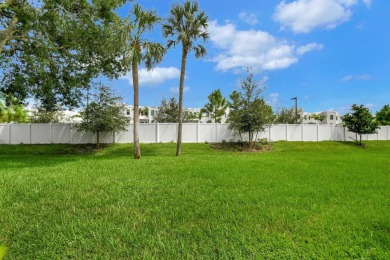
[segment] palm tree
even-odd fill
[[[166,51],[162,44],[154,42],[150,42],[143,38],[143,34],[148,31],[152,31],[155,24],[160,22],[161,18],[156,15],[155,11],[145,11],[136,3],[134,7],[125,21],[125,26],[121,29],[120,34],[121,41],[125,47],[124,54],[124,62],[130,67],[131,64],[134,95],[134,131],[134,159],[140,159],[141,155],[139,140],[139,131],[138,127],[139,123],[139,89],[138,68],[142,61],[148,70],[152,69],[157,64],[161,61]]]
[[[179,91],[179,117],[178,132],[176,156],[180,156],[181,152],[182,131],[183,115],[183,94],[187,55],[191,51],[195,51],[195,56],[197,59],[206,55],[206,50],[204,46],[196,43],[198,39],[203,39],[204,43],[208,38],[207,28],[208,24],[208,18],[204,12],[199,10],[198,3],[189,1],[187,0],[183,5],[177,4],[173,4],[170,11],[170,15],[167,19],[166,23],[163,26],[163,36],[168,39],[168,48],[174,47],[181,42],[182,47],[181,68]]]

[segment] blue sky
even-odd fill
[[[245,67],[252,67],[258,80],[266,77],[267,86],[264,92],[264,98],[275,108],[294,106],[291,97],[298,97],[298,105],[308,112],[334,110],[342,114],[346,113],[354,103],[367,105],[374,113],[390,101],[390,24],[388,18],[390,11],[390,1],[386,0],[235,0],[199,0],[199,6],[209,16],[209,28],[210,38],[206,45],[208,55],[201,59],[195,59],[194,54],[190,53],[187,62],[187,70],[185,84],[184,103],[186,107],[202,107],[207,101],[207,97],[214,89],[221,89],[226,99],[233,90],[239,89],[239,82],[245,75]],[[162,98],[178,94],[181,47],[170,49],[162,62],[152,71],[140,70],[140,105],[158,106]],[[132,104],[133,96],[130,73],[110,83],[128,104]],[[164,0],[144,0],[138,1],[145,9],[154,9],[163,18],[168,17],[171,4],[178,1]],[[161,37],[161,27],[156,27],[155,32],[147,36],[151,39],[165,44],[165,40]],[[122,16],[126,16],[131,4],[118,10]]]

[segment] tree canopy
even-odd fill
[[[228,118],[228,122],[230,123],[229,128],[234,130],[239,135],[242,141],[244,134],[248,134],[248,141],[250,147],[253,140],[256,142],[258,132],[265,131],[265,124],[270,124],[274,119],[272,108],[264,100],[261,94],[265,86],[265,82],[255,80],[252,72],[248,68],[248,74],[245,79],[241,81],[241,87],[240,91],[234,91],[230,96],[231,101],[230,104],[230,112]]]
[[[124,4],[126,0],[97,1],[79,0],[47,0],[43,1],[35,0],[5,0],[0,6],[0,71],[1,91],[12,94],[22,102],[27,98],[31,97],[41,102],[42,106],[48,111],[54,110],[61,105],[73,107],[78,105],[81,99],[83,90],[87,88],[92,79],[101,74],[111,77],[116,77],[124,71],[120,57],[115,28],[121,23],[121,19],[114,10]]]
[[[356,138],[354,140],[358,142],[362,146],[362,134],[372,134],[377,132],[375,131],[379,128],[377,122],[375,122],[375,119],[368,109],[362,105],[359,106],[355,104],[351,108],[351,112],[343,116],[343,122],[344,126],[346,126],[348,130],[356,134]],[[358,141],[357,135],[359,135],[359,139]]]
[[[226,99],[223,97],[220,89],[216,89],[218,90],[213,91],[208,97],[209,102],[206,104],[202,110],[202,112],[206,112],[210,114],[210,115],[213,119],[215,123],[221,123],[221,119],[222,117],[225,113],[228,107],[228,103]]]
[[[80,131],[89,131],[97,135],[96,142],[97,149],[99,148],[100,142],[100,133],[107,133],[125,130],[125,126],[128,124],[128,120],[124,114],[125,106],[121,97],[115,95],[109,87],[104,85],[98,85],[91,94],[91,98],[87,97],[87,103],[85,109],[80,114],[83,121],[74,126]]]
[[[384,105],[382,109],[376,113],[376,121],[381,125],[390,125],[390,105]]]

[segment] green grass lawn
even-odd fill
[[[142,145],[142,160],[133,160],[131,145],[114,145],[95,153],[83,153],[81,147],[66,145],[20,145],[16,146],[0,145],[0,245],[9,247],[5,259],[108,258],[113,259],[144,258],[173,259],[192,258],[324,258],[328,259],[353,258],[390,259],[390,141],[370,141],[362,149],[350,143],[332,142],[308,143],[282,142],[275,143],[272,151],[260,153],[227,152],[212,150],[208,144],[184,144],[182,158],[175,157],[175,144],[154,144]]]

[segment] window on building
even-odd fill
[[[332,115],[330,115],[330,120],[333,120],[334,118],[334,116]]]
[[[130,109],[127,109],[126,111],[126,115],[130,115],[130,111],[131,113]]]
[[[151,110],[151,116],[154,116],[155,115],[155,111],[153,110]]]
[[[336,116],[336,120],[338,120],[338,116]]]

